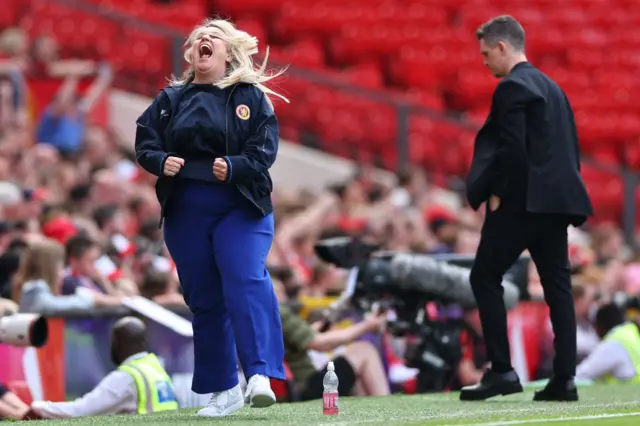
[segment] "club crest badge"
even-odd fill
[[[236,108],[236,114],[240,119],[244,120],[248,120],[250,117],[250,110],[246,105],[242,104]]]

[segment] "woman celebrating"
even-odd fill
[[[207,20],[191,33],[186,43],[185,59],[190,65],[183,77],[164,89],[137,121],[136,154],[139,164],[147,171],[158,176],[156,191],[161,207],[166,245],[176,265],[186,302],[193,314],[195,364],[192,391],[201,394],[213,393],[211,400],[198,414],[204,416],[223,417],[241,408],[248,401],[254,407],[268,407],[276,401],[268,377],[284,379],[284,353],[282,329],[276,297],[264,263],[275,234],[271,199],[272,183],[268,170],[275,161],[279,140],[278,125],[268,94],[282,97],[261,84],[282,73],[265,76],[266,57],[261,67],[255,68],[250,55],[257,53],[257,39],[222,20]],[[239,385],[236,353],[249,380],[244,399]]]

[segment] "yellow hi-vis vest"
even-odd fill
[[[615,327],[605,336],[604,340],[616,342],[623,346],[630,357],[634,366],[636,374],[631,380],[623,380],[617,379],[610,375],[603,377],[603,381],[607,383],[640,383],[640,333],[635,323],[627,322]]]
[[[173,383],[155,355],[150,353],[140,358],[131,360],[119,366],[118,370],[123,371],[131,375],[135,381],[138,393],[138,414],[144,414],[155,412],[174,410],[178,409],[179,405],[174,390]]]

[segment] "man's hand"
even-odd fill
[[[317,332],[321,332],[323,328],[324,328],[326,324],[324,320],[319,320],[311,324],[311,327]]]
[[[221,181],[226,181],[228,174],[228,165],[225,159],[221,158],[215,158],[213,165],[213,173],[216,178]]]
[[[28,420],[40,420],[45,418],[41,416],[39,412],[35,411],[34,408],[31,407],[24,415],[21,420],[25,421]]]
[[[176,175],[184,165],[184,159],[178,157],[170,156],[165,160],[163,172],[165,176],[172,177]]]
[[[369,330],[369,331],[374,332],[379,332],[383,331],[383,330],[386,325],[387,321],[387,312],[385,311],[377,310],[370,313],[365,317],[364,322]]]
[[[489,207],[490,211],[494,212],[495,211],[500,207],[500,203],[501,201],[499,197],[495,195],[491,195],[490,199],[489,200]]]

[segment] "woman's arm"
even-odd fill
[[[162,99],[166,99],[166,95],[162,93],[156,97],[152,103],[142,114],[136,121],[135,153],[138,164],[145,170],[150,173],[157,176],[163,176],[163,172],[164,164],[169,154],[164,151],[160,128],[160,117],[163,112],[160,105]]]
[[[96,306],[96,299],[91,291],[77,291],[75,294],[66,296],[57,296],[52,293],[45,283],[36,282],[38,283],[26,283],[23,289],[20,306],[21,312],[43,313],[54,315],[71,311],[76,311],[89,310]]]
[[[98,100],[104,93],[113,79],[113,74],[110,67],[103,63],[99,68],[97,77],[87,91],[80,103],[80,109],[83,114],[89,114]]]
[[[265,94],[256,88],[256,93],[259,92],[259,99],[252,104],[257,105],[250,112],[252,122],[257,124],[251,126],[253,130],[251,137],[246,142],[243,150],[241,154],[224,157],[228,165],[228,169],[227,182],[234,183],[252,179],[266,171],[272,166],[276,159],[279,141],[279,128],[276,116],[272,108],[267,101]]]

